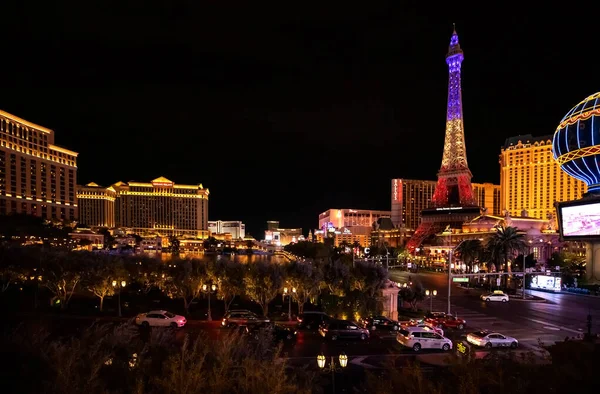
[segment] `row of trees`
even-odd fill
[[[223,258],[217,259],[186,259],[174,258],[166,262],[155,259],[84,252],[60,252],[32,247],[0,248],[0,271],[3,293],[11,286],[30,283],[45,287],[54,295],[52,301],[59,300],[62,307],[66,308],[74,294],[91,294],[98,298],[102,311],[105,298],[114,294],[122,282],[139,287],[140,291],[160,290],[169,297],[182,300],[184,309],[188,313],[191,304],[214,286],[214,291],[227,310],[235,298],[241,296],[246,297],[259,305],[266,316],[269,311],[269,305],[287,287],[302,314],[304,305],[324,295],[343,298],[354,292],[375,299],[387,279],[387,272],[380,266],[362,262],[354,264],[351,259],[343,258],[273,264],[262,261],[245,264]]]

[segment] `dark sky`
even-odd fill
[[[178,183],[201,183],[210,189],[209,219],[244,220],[250,233],[260,238],[267,220],[280,220],[282,227],[316,228],[319,213],[329,208],[390,209],[390,178],[434,179],[441,163],[447,92],[446,53],[454,21],[466,56],[463,65],[463,97],[468,159],[476,182],[499,182],[498,152],[505,138],[519,134],[550,135],[568,109],[600,88],[597,11],[580,6],[577,10],[517,7],[502,9],[491,3],[472,10],[453,6],[438,8],[435,2],[371,2],[323,3],[269,2],[262,6],[254,2],[125,0],[36,2],[37,6],[24,6],[22,1],[3,1],[0,22],[1,109],[55,130],[57,144],[79,152],[78,182],[105,184],[128,180],[148,181],[162,175]]]

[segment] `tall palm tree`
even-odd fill
[[[510,270],[508,264],[509,258],[520,252],[524,252],[527,247],[524,237],[524,233],[520,231],[515,227],[509,226],[510,227],[498,226],[495,234],[494,234],[487,240],[486,247],[487,248],[492,261],[496,265],[496,269],[498,272],[498,264],[502,263]]]
[[[471,273],[473,270],[473,264],[476,260],[481,258],[483,253],[483,247],[482,242],[478,239],[472,239],[470,240],[466,240],[461,243],[456,247],[455,252],[459,255],[462,260],[467,266]]]

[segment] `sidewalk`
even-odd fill
[[[588,297],[595,298],[599,298],[600,296],[600,295],[588,294],[582,294],[565,291],[559,291],[561,292],[556,292],[554,293],[562,294],[566,294],[570,295]]]
[[[536,363],[547,363],[548,359],[547,358],[549,354],[545,349],[533,348],[522,348],[514,350],[506,350],[506,354],[514,356],[515,362],[528,363],[530,360],[524,355],[532,354]],[[431,353],[427,354],[418,354],[415,359],[421,363],[441,367],[446,367],[452,364],[452,360],[450,359],[451,355],[446,353]],[[482,359],[491,353],[490,351],[476,350],[472,351],[475,359]],[[497,349],[492,352],[500,352],[504,350]],[[451,350],[455,352],[457,350]]]

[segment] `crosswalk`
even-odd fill
[[[514,323],[460,306],[451,305],[451,310],[452,314],[466,321],[466,328],[465,332],[480,330],[487,330],[494,331],[516,338],[524,347],[534,347],[538,346],[540,342],[547,344],[564,339],[564,334],[559,330],[555,330],[551,327],[546,327],[546,329],[537,329],[523,325],[521,328]],[[433,302],[433,311],[447,311],[447,301],[436,298]],[[428,301],[419,307],[424,310],[429,310],[431,305]]]

